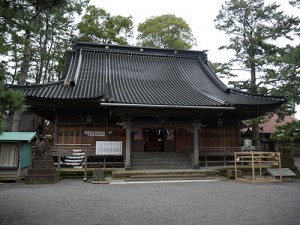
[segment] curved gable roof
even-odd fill
[[[281,97],[269,97],[261,95],[254,95],[243,92],[231,90],[218,79],[209,66],[205,52],[199,51],[186,51],[165,49],[146,48],[123,46],[81,43],[77,43],[69,53],[69,58],[65,70],[64,79],[60,81],[48,84],[26,86],[18,87],[26,93],[27,97],[33,98],[59,100],[75,100],[79,99],[83,100],[96,99],[103,102],[130,104],[186,106],[212,106],[216,107],[237,106],[280,105],[286,100]]]

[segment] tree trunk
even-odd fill
[[[36,83],[41,84],[39,83],[44,83],[47,78],[47,71],[48,73],[46,66],[48,60],[48,56],[49,52],[47,52],[47,45],[49,41],[49,36],[51,32],[50,33],[49,26],[49,14],[46,14],[45,21],[45,32],[40,34],[39,44],[40,48],[40,63],[39,68],[40,66],[37,76]]]
[[[250,89],[251,93],[257,93],[256,80],[256,72],[255,65],[252,65],[250,69],[251,69],[251,74]]]
[[[31,38],[30,40],[31,32],[28,30],[26,30],[25,35],[25,39],[23,55],[23,59],[21,65],[21,70],[19,76],[19,80],[18,84],[23,85],[27,82],[26,81],[30,65],[30,61],[31,47]]]
[[[12,131],[12,132],[16,132],[20,131],[20,126],[21,116],[22,112],[18,111],[15,111],[13,116]]]
[[[256,71],[255,54],[255,47],[253,43],[252,45],[250,45],[249,49],[249,53],[250,69],[251,76],[250,83],[250,92],[253,93],[257,93],[256,75]]]
[[[259,125],[258,123],[253,121],[252,124],[252,131],[253,145],[257,147],[260,147],[260,139],[259,128],[258,124]]]
[[[31,38],[30,40],[31,32],[28,30],[26,30],[25,35],[25,39],[23,55],[23,60],[21,64],[21,69],[19,75],[18,84],[20,85],[24,85],[26,82],[27,77],[29,69],[30,63],[31,45]],[[16,132],[20,131],[20,127],[21,117],[22,112],[18,111],[15,111],[14,114],[13,118],[12,131]]]
[[[254,46],[252,46],[251,49],[251,58],[252,62],[250,64],[251,75],[250,88],[250,92],[252,93],[256,93],[258,92],[256,82],[256,65],[254,61],[255,57],[254,51],[255,52]],[[259,125],[259,121],[255,120],[252,120],[252,122],[251,127],[252,125],[252,131],[253,145],[257,147],[260,147],[260,142]]]

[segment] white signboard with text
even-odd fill
[[[96,141],[96,155],[122,155],[122,142],[120,141]]]

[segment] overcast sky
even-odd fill
[[[90,4],[104,9],[113,15],[131,16],[134,23],[134,30],[136,34],[138,24],[153,16],[158,16],[168,14],[173,14],[184,19],[190,27],[194,36],[197,40],[197,45],[192,49],[197,50],[208,50],[208,57],[211,62],[225,62],[229,59],[231,54],[223,50],[217,50],[220,46],[228,43],[228,37],[223,32],[216,30],[214,21],[225,0],[174,0],[170,1],[164,0],[90,0]],[[282,10],[298,16],[299,10],[295,9],[288,4],[288,0],[267,0],[264,2],[269,3],[275,2],[278,4],[282,5]],[[300,120],[300,107],[298,107],[298,114],[295,116]],[[131,44],[135,44],[135,39],[133,39]]]

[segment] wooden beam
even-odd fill
[[[134,128],[167,128],[171,129],[182,128],[191,128],[193,127],[193,123],[187,122],[167,122],[149,121],[136,121],[135,120],[134,125],[131,126]]]

